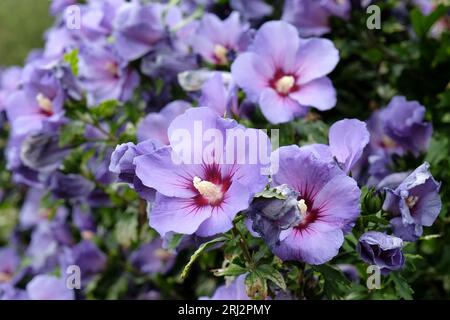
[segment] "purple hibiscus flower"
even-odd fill
[[[351,8],[351,0],[342,0],[338,1],[334,0],[286,0],[284,6],[282,19],[294,25],[298,28],[301,35],[306,37],[313,36],[319,36],[329,32],[330,30],[329,21],[330,17],[335,16],[344,19],[348,19]]]
[[[115,100],[126,101],[130,99],[135,88],[139,82],[139,76],[137,72],[128,67],[127,62],[117,55],[116,52],[109,47],[91,46],[93,47],[83,47],[80,53],[80,75],[81,83],[87,92],[88,105],[96,105],[107,100]]]
[[[138,59],[148,53],[158,41],[164,37],[164,28],[161,20],[162,12],[162,7],[158,4],[140,4],[137,0],[130,3],[126,3],[119,8],[114,24],[115,34],[114,33],[115,41],[114,45],[118,52],[125,60],[130,61]]]
[[[168,104],[162,109],[156,113],[150,113],[144,118],[140,122],[137,127],[137,138],[140,143],[146,140],[151,139],[158,141],[163,144],[169,144],[169,139],[167,133],[168,128],[171,122],[178,116],[184,113],[188,109],[193,106],[191,104],[185,101],[180,100],[176,100]]]
[[[0,287],[5,283],[6,283],[13,279],[13,277],[17,270],[20,264],[20,259],[17,254],[15,249],[7,247],[3,247],[5,248],[0,248]]]
[[[125,143],[117,146],[111,157],[111,161],[109,166],[109,170],[114,173],[118,174],[119,182],[129,183],[142,198],[148,201],[153,201],[155,197],[155,190],[145,186],[136,174],[135,158],[142,155],[152,153],[163,145],[156,140],[149,139],[137,144],[129,143]]]
[[[154,273],[164,273],[170,270],[174,264],[176,255],[172,252],[167,250],[162,247],[164,241],[160,238],[156,238],[150,242],[143,244],[135,251],[130,255],[130,260],[132,265],[138,270],[143,273],[153,274]]]
[[[238,105],[237,86],[232,82],[227,85],[225,84],[221,73],[214,73],[214,75],[203,84],[202,89],[202,94],[200,98],[200,105],[211,108],[216,111],[219,116],[223,116],[228,115],[232,112],[236,114],[238,113]]]
[[[436,182],[429,170],[429,163],[424,163],[415,170],[394,190],[387,188],[386,198],[382,209],[389,212],[396,216],[391,221],[394,233],[396,235],[407,241],[416,241],[422,234],[423,230],[423,226],[431,226],[439,215],[442,207],[442,203],[439,193],[440,187],[440,183]]]
[[[26,290],[28,295],[31,300],[74,300],[75,298],[74,291],[66,287],[64,280],[50,275],[38,275],[31,280],[27,285]]]
[[[407,101],[405,97],[395,96],[391,101],[384,109],[373,114],[372,118],[368,121],[368,127],[371,133],[371,147],[374,149],[381,149],[390,154],[395,153],[401,155],[409,152],[416,156],[421,152],[427,150],[433,130],[431,123],[424,122],[425,108],[416,101]]]
[[[282,21],[272,21],[264,24],[257,32],[253,43],[247,52],[240,54],[231,67],[233,77],[236,82],[246,93],[251,100],[258,103],[265,117],[272,123],[279,123],[291,121],[297,116],[303,115],[308,111],[307,107],[312,106],[320,110],[327,110],[334,107],[336,103],[336,93],[331,81],[326,75],[332,71],[338,62],[339,54],[331,41],[317,38],[308,40],[299,38],[297,30],[291,25]]]
[[[344,119],[333,124],[329,131],[329,146],[321,144],[316,144],[305,146],[304,148],[310,151],[318,158],[330,161],[336,160],[341,168],[347,173],[349,173],[361,157],[363,154],[364,149],[369,142],[370,135],[366,127],[365,123],[356,119]]]
[[[0,71],[0,112],[5,108],[7,99],[11,93],[15,92],[19,88],[22,70],[21,68],[17,67],[10,67]]]
[[[236,12],[232,12],[228,18],[222,21],[216,15],[209,13],[204,15],[199,25],[196,33],[191,39],[194,52],[200,54],[204,60],[210,63],[220,65],[227,65],[230,61],[234,60],[236,53],[244,51],[247,43],[246,38],[246,32],[249,28],[249,24],[244,24],[240,22],[240,15]]]
[[[405,259],[402,250],[403,243],[402,239],[379,232],[374,231],[370,231],[363,234],[360,238],[357,246],[357,250],[363,260],[368,263],[377,265],[379,267],[382,274],[386,274],[392,271],[400,269],[403,267]]]
[[[76,265],[80,267],[81,275],[81,283],[84,285],[88,283],[95,275],[101,272],[106,268],[107,258],[105,254],[92,242],[88,240],[83,240],[72,248],[65,248],[64,252],[60,258],[63,271],[66,270],[68,266],[72,265]]]
[[[200,297],[200,300],[252,300],[248,296],[246,292],[246,288],[245,283],[246,274],[242,274],[244,275],[240,275],[233,280],[233,282],[227,285],[225,284],[218,287],[212,297]]]
[[[204,237],[231,230],[232,220],[238,212],[247,208],[254,194],[262,190],[269,180],[261,173],[265,164],[261,157],[250,162],[249,144],[245,142],[235,145],[236,135],[250,135],[254,137],[252,155],[269,152],[270,144],[267,135],[258,130],[245,128],[239,125],[235,121],[221,118],[209,108],[191,108],[173,121],[169,128],[170,146],[163,147],[152,153],[135,158],[136,174],[144,185],[157,190],[156,199],[150,213],[150,225],[163,235],[171,231],[184,234],[196,234]],[[215,141],[205,142],[207,136]]]
[[[251,20],[256,20],[261,19],[266,16],[271,15],[273,11],[273,8],[263,0],[230,0],[230,5],[232,9],[238,11],[242,15],[244,19]]]
[[[104,40],[112,34],[113,30],[113,22],[116,16],[117,11],[121,5],[125,4],[124,0],[95,0],[90,2],[86,5],[82,6],[81,16],[82,14],[81,25],[81,31],[88,41],[96,40],[100,39]]]
[[[335,164],[315,158],[310,152],[296,146],[281,147],[274,153],[274,157],[278,157],[279,169],[272,177],[274,186],[286,184],[299,193],[297,200],[302,219],[297,225],[281,232],[280,241],[273,249],[275,254],[284,260],[297,260],[306,262],[310,264],[322,264],[332,259],[338,252],[344,240],[344,233],[350,230],[360,213],[360,191],[355,181],[349,177]]]

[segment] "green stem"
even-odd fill
[[[232,231],[233,237],[235,237],[239,236],[238,243],[243,252],[245,260],[246,260],[251,269],[255,269],[255,266],[251,255],[250,250],[245,240],[244,236],[239,229],[236,224],[234,220],[233,222],[233,227]]]

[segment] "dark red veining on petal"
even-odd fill
[[[220,169],[220,165],[214,163],[212,164],[204,164],[203,166],[204,172],[203,176],[199,178],[210,182],[218,186],[221,186],[221,190],[224,195],[220,200],[214,203],[211,203],[198,192],[192,184],[192,188],[193,191],[198,194],[193,198],[195,204],[199,207],[210,205],[213,207],[220,207],[223,202],[225,198],[225,194],[228,190],[232,182],[232,174],[227,174],[222,176],[221,170]]]

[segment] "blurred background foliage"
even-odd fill
[[[13,65],[21,65],[31,49],[43,47],[43,35],[45,30],[50,27],[53,21],[48,12],[50,0],[0,0],[0,65],[4,66]]]

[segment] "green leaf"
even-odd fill
[[[246,290],[247,295],[252,298],[254,299],[263,300],[267,297],[268,291],[267,283],[266,279],[258,272],[256,271],[248,274],[245,280]]]
[[[78,55],[78,49],[75,49],[70,52],[66,53],[64,56],[64,61],[68,63],[71,69],[73,74],[76,76],[78,75],[78,70],[79,72],[78,65],[79,60]]]
[[[239,265],[232,263],[225,268],[223,268],[214,270],[213,272],[215,276],[237,276],[245,273],[249,270],[248,269]]]
[[[426,37],[428,33],[435,23],[448,12],[448,7],[443,5],[439,5],[431,14],[427,15],[423,15],[417,7],[411,11],[411,20],[413,28],[418,37],[422,38]]]
[[[258,266],[256,271],[263,277],[268,280],[272,281],[272,282],[284,291],[286,290],[286,284],[284,279],[281,273],[273,267],[267,264],[265,265]]]
[[[85,128],[83,123],[77,121],[73,121],[61,127],[60,131],[59,142],[59,146],[61,147],[65,147],[71,145],[77,145],[79,144],[85,140],[84,135]]]
[[[117,242],[123,246],[128,247],[134,242],[138,239],[138,220],[135,214],[124,213],[126,214],[121,215],[119,221],[116,223],[114,232]]]
[[[100,119],[108,118],[112,116],[116,113],[119,102],[116,100],[108,100],[103,102],[97,106],[91,109],[90,110],[91,114]]]
[[[327,297],[333,299],[337,298],[341,298],[347,294],[351,287],[351,283],[344,275],[341,271],[331,266],[326,264],[321,264],[323,265],[318,265],[312,266],[313,270],[322,274],[324,281],[324,290]]]
[[[193,264],[196,260],[207,248],[216,243],[226,241],[228,237],[222,236],[205,243],[199,246],[199,247],[194,253],[191,257],[189,261],[184,268],[180,276],[182,280],[184,280],[189,272]]]
[[[400,274],[396,272],[392,272],[390,275],[391,280],[393,281],[397,292],[398,296],[406,300],[413,300],[412,295],[414,292],[407,282]]]
[[[170,239],[168,245],[168,249],[170,250],[174,250],[178,247],[182,240],[184,235],[182,234],[173,234]]]

